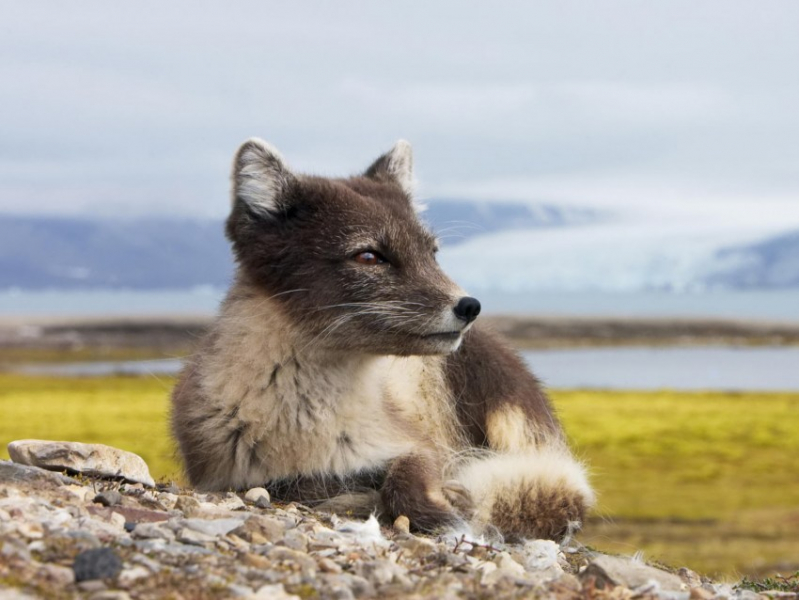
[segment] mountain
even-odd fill
[[[752,245],[724,248],[718,252],[718,258],[732,265],[710,277],[708,283],[724,287],[743,288],[774,288],[799,287],[799,230],[772,238]]]
[[[222,221],[177,219],[98,220],[83,218],[66,219],[0,215],[0,289],[87,288],[105,287],[139,289],[183,288],[208,285],[225,286],[229,282],[233,267],[229,246],[224,236]],[[475,202],[455,200],[435,200],[422,217],[441,233],[446,245],[453,246],[477,236],[499,231],[560,227],[592,221],[598,217],[592,210],[564,209],[545,204],[530,206],[507,202]]]
[[[0,288],[18,287],[27,289],[116,287],[138,289],[185,288],[200,285],[227,285],[232,271],[232,262],[220,221],[205,221],[148,219],[127,221],[0,216]]]
[[[433,200],[422,215],[441,236],[443,244],[439,259],[446,272],[468,290],[594,290],[617,291],[647,290],[766,289],[799,287],[799,228],[791,232],[730,226],[710,219],[668,222],[654,220],[637,221],[588,209],[560,207],[552,204],[531,205],[508,202]],[[226,287],[234,269],[221,221],[165,219],[112,220],[64,219],[0,215],[0,290],[11,288],[33,289],[66,288],[184,289],[200,286]]]

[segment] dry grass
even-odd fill
[[[628,553],[643,549],[648,557],[674,565],[688,565],[701,572],[737,578],[744,574],[789,573],[799,566],[799,393],[723,393],[554,391],[554,401],[577,452],[591,465],[600,500],[597,514],[580,537],[583,542],[599,549]],[[104,443],[136,452],[146,459],[155,478],[176,479],[179,473],[168,431],[168,395],[174,379],[119,377],[85,378],[54,378],[0,374],[0,456],[6,458],[5,443],[27,437]]]

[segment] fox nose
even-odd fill
[[[481,308],[480,302],[476,298],[470,297],[462,297],[453,309],[457,318],[470,323],[476,319],[480,312]]]

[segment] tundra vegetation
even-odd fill
[[[590,464],[600,506],[578,539],[584,544],[605,551],[629,554],[642,550],[646,557],[673,566],[686,565],[705,574],[733,579],[794,572],[799,566],[799,461],[799,393],[651,392],[552,390],[552,398],[578,455]],[[73,440],[103,443],[141,454],[156,479],[183,482],[168,431],[168,394],[175,380],[169,377],[121,377],[63,378],[0,374],[0,457],[7,458],[5,447],[11,439],[34,438]]]

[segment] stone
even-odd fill
[[[184,544],[189,544],[201,546],[212,543],[216,541],[216,537],[208,534],[187,528],[182,528],[177,535],[177,540]]]
[[[183,512],[186,517],[191,517],[200,512],[200,502],[195,498],[185,495],[178,496],[178,498],[174,506],[175,509]]]
[[[399,533],[410,534],[410,522],[408,517],[404,515],[399,515],[395,520],[393,524],[393,528],[395,532]]]
[[[212,519],[208,520],[196,518],[183,519],[180,523],[183,527],[212,537],[223,536],[235,530],[243,525],[246,519],[242,518]]]
[[[645,564],[639,561],[627,558],[605,555],[597,555],[579,575],[582,582],[594,577],[596,587],[600,589],[621,585],[630,589],[641,588],[656,584],[660,590],[673,592],[684,591],[684,584],[678,576]]]
[[[269,542],[274,543],[283,539],[287,529],[286,523],[282,520],[272,516],[262,515],[253,515],[242,525],[231,532],[241,538],[253,544],[263,544]]]
[[[292,549],[304,552],[308,552],[308,537],[303,533],[294,529],[293,529],[286,532],[282,543],[287,547]]]
[[[330,558],[321,558],[318,562],[319,568],[322,572],[326,573],[339,574],[342,572],[343,568]]]
[[[93,594],[88,600],[132,600],[127,592],[116,590],[105,590],[103,591],[99,591]]]
[[[255,487],[257,488],[252,488],[246,492],[244,499],[248,502],[255,504],[259,499],[265,498],[266,502],[270,503],[271,499],[268,491],[264,488],[260,487]]]
[[[135,526],[135,527],[131,532],[132,537],[136,539],[164,539],[168,541],[175,541],[175,533],[163,523],[142,523]]]
[[[75,574],[75,581],[80,582],[89,580],[104,579],[111,579],[117,577],[122,569],[122,561],[113,549],[106,547],[101,548],[92,549],[81,552],[76,556],[73,565],[73,570]]]
[[[289,594],[285,590],[283,584],[268,584],[270,585],[265,585],[259,588],[255,594],[250,597],[254,600],[300,600],[300,597],[295,595]]]
[[[11,458],[16,463],[40,467],[51,470],[60,470],[107,478],[119,478],[153,487],[155,484],[143,459],[135,454],[101,444],[87,444],[76,442],[33,440],[15,440],[8,445],[8,451]]]
[[[108,490],[99,494],[94,497],[93,502],[101,505],[107,507],[115,506],[121,503],[122,499],[122,494],[115,490]]]
[[[121,571],[117,580],[117,586],[124,588],[129,588],[138,580],[147,577],[151,575],[150,571],[146,568],[142,566],[136,566]]]
[[[73,570],[67,567],[53,564],[44,564],[40,569],[39,576],[45,579],[54,586],[63,587],[70,585],[75,582],[75,574]]]
[[[0,460],[0,482],[11,484],[37,484],[55,488],[64,485],[75,485],[79,483],[76,480],[58,473],[54,473],[35,466],[2,460]]]

